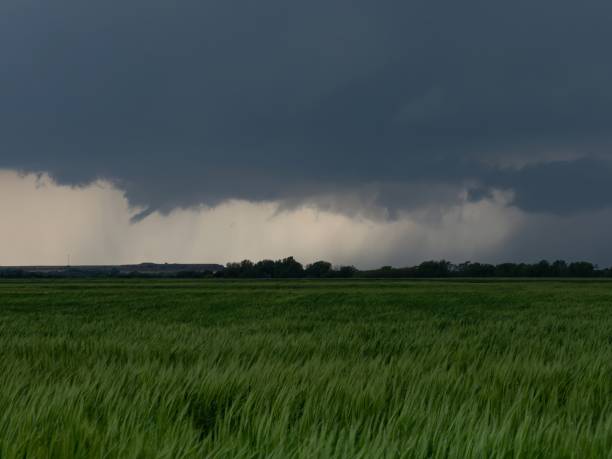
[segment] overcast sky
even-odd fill
[[[430,1],[329,1],[153,0],[91,1],[3,0],[0,9],[0,264],[63,263],[69,251],[77,264],[153,261],[225,262],[245,258],[295,256],[305,263],[319,258],[366,267],[384,264],[405,265],[431,258],[492,261],[531,261],[543,258],[585,259],[612,266],[612,135],[612,61],[608,56],[612,37],[612,2],[600,0]]]

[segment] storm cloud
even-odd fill
[[[350,216],[361,213],[386,219],[399,218],[400,212],[450,208],[468,200],[475,202],[502,190],[513,197],[512,205],[524,212],[569,217],[587,212],[600,212],[612,207],[612,61],[607,57],[611,34],[612,5],[609,1],[519,0],[512,2],[472,1],[258,1],[132,0],[95,2],[26,0],[4,0],[0,5],[0,169],[47,173],[60,184],[83,186],[103,180],[123,191],[130,204],[144,212],[139,216],[202,205],[215,206],[232,199],[254,202],[278,202],[281,209],[312,204]]]
[[[176,209],[166,214],[154,212],[136,223],[132,219],[141,209],[131,208],[122,192],[103,180],[77,188],[58,184],[45,175],[21,175],[0,169],[0,215],[9,217],[0,220],[0,240],[5,242],[0,249],[0,265],[41,264],[64,265],[70,253],[72,264],[109,264],[147,261],[164,262],[227,262],[245,259],[281,258],[291,254],[304,263],[326,259],[338,264],[354,264],[362,268],[373,268],[388,264],[399,266],[414,264],[430,258],[445,258],[458,261],[471,260],[498,262],[519,260],[535,262],[543,258],[575,260],[587,259],[608,267],[612,258],[612,247],[607,242],[612,216],[610,209],[570,215],[532,214],[511,205],[510,193],[500,192],[440,208],[425,206],[417,210],[399,211],[393,219],[356,214],[349,215],[307,204],[282,209],[279,203],[230,200],[216,206],[193,206],[188,209]]]

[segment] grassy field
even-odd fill
[[[546,282],[270,281],[248,282],[139,280],[133,281],[104,281],[0,282],[0,458],[178,458],[185,457],[254,458],[539,457],[612,457],[612,282]]]

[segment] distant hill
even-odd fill
[[[188,264],[166,263],[162,264],[154,263],[141,263],[139,264],[117,265],[86,265],[64,266],[12,266],[0,267],[0,271],[7,272],[37,275],[56,275],[60,276],[65,275],[78,275],[89,276],[115,274],[121,275],[134,274],[167,276],[171,277],[186,273],[214,273],[225,269],[221,264]]]

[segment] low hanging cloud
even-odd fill
[[[351,217],[307,205],[284,210],[278,202],[227,201],[216,206],[176,210],[166,215],[155,212],[134,224],[131,219],[140,209],[131,208],[122,192],[106,182],[98,182],[82,187],[59,185],[46,175],[22,175],[9,171],[0,171],[0,239],[11,243],[4,244],[0,253],[0,265],[23,264],[64,264],[69,253],[73,264],[129,263],[143,261],[170,262],[224,262],[244,259],[278,258],[293,255],[305,263],[325,258],[339,264],[356,264],[362,267],[372,267],[389,263],[404,264],[430,257],[489,257],[496,253],[522,224],[523,217],[518,210],[506,206],[508,197],[501,194],[476,202],[466,202],[449,207],[443,214],[423,209],[414,214],[401,214],[394,220],[380,220],[357,215]]]
[[[365,203],[374,200],[390,215],[419,208],[410,189],[429,186],[432,191],[418,194],[439,197],[441,209],[458,203],[445,190],[473,187],[472,196],[487,195],[500,188],[515,194],[514,205],[526,211],[562,215],[607,209],[612,203],[609,185],[612,178],[612,60],[608,59],[612,5],[609,1],[524,0],[502,3],[477,0],[396,2],[326,1],[184,1],[171,5],[159,0],[112,0],[100,2],[6,0],[0,3],[0,139],[0,167],[27,172],[46,172],[61,184],[80,185],[106,181],[123,190],[131,205],[148,214],[201,205],[216,206],[229,199],[253,202],[281,201],[299,206],[307,202],[346,204],[342,211],[353,215],[355,199],[345,197],[356,192]],[[508,172],[502,165],[522,162],[523,169]],[[362,198],[364,188],[373,194]]]
[[[446,258],[455,261],[473,260],[494,262],[564,258],[570,260],[587,258],[604,265],[612,258],[612,250],[607,242],[607,233],[612,221],[612,211],[592,211],[579,216],[527,213],[512,205],[513,194],[501,190],[471,201],[467,196],[446,208],[422,204],[417,210],[398,213],[392,220],[373,215],[322,210],[319,205],[308,204],[286,207],[275,201],[257,202],[229,200],[215,206],[202,206],[175,210],[167,214],[154,212],[135,223],[132,217],[143,209],[132,207],[122,191],[107,182],[95,182],[87,186],[75,187],[58,184],[47,175],[22,174],[0,169],[0,240],[5,241],[0,251],[0,265],[47,264],[65,264],[69,253],[73,264],[109,264],[143,262],[225,262],[245,259],[279,258],[291,255],[306,263],[322,258],[338,264],[354,264],[362,268],[377,267],[388,264],[402,266],[430,259]]]

